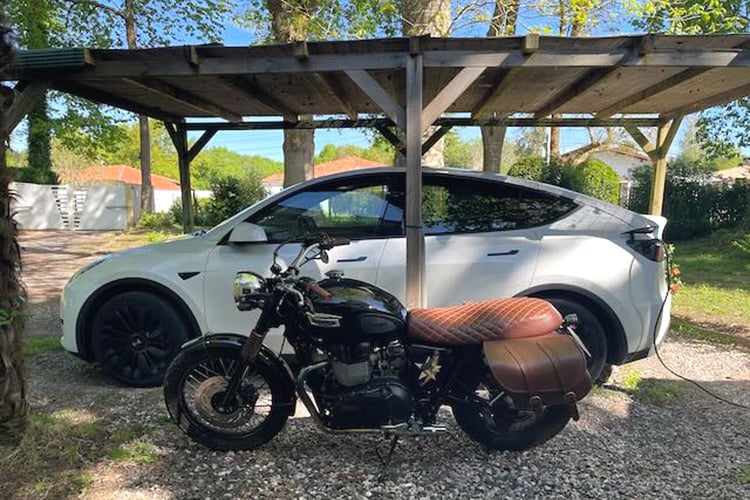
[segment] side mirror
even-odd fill
[[[263,228],[254,224],[246,222],[241,222],[233,229],[229,237],[229,243],[239,244],[267,242],[267,237]]]

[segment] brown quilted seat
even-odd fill
[[[562,322],[561,314],[548,302],[541,299],[525,297],[485,301],[450,307],[423,309],[413,309],[408,316],[408,336],[433,344],[454,345],[462,345],[479,344],[485,341],[504,339],[533,337],[547,334],[555,330]]]

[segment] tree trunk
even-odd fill
[[[490,172],[500,172],[504,142],[507,132],[507,126],[482,126],[481,130],[483,146],[483,171]],[[515,35],[519,5],[520,0],[495,0],[494,12],[488,30],[487,37],[511,36]]]
[[[308,35],[306,18],[313,14],[318,4],[318,0],[266,0],[266,6],[271,16],[272,31],[276,42],[283,43],[305,40]],[[313,177],[314,143],[314,130],[285,130],[283,147],[284,155],[284,188]],[[306,115],[297,118],[301,120],[308,120],[314,117]]]
[[[36,170],[43,171],[52,171],[51,152],[51,128],[48,113],[48,106],[46,97],[42,97],[27,115],[28,129],[28,140],[27,144],[28,158],[28,166]]]
[[[10,207],[9,174],[6,163],[6,153],[10,131],[0,130],[0,456],[8,456],[6,448],[14,448],[21,442],[26,425],[27,405],[26,401],[21,337],[23,330],[21,311],[24,294],[20,276],[20,251],[17,241],[17,230]],[[10,63],[12,53],[7,36],[5,12],[0,8],[0,76],[4,75]],[[0,110],[4,110],[9,103],[4,99],[11,99],[13,94],[0,88]]]
[[[148,121],[148,117],[144,115],[139,115],[140,151],[139,155],[141,175],[141,197],[140,201],[141,209],[141,214],[153,212],[153,194],[151,177],[150,131]],[[128,49],[133,49],[137,48],[134,0],[125,0],[122,13],[126,29],[126,38]]]
[[[451,17],[451,0],[402,0],[402,30],[404,36],[417,36],[429,34],[436,37],[446,37],[450,35]],[[422,165],[436,168],[444,168],[444,155],[445,141],[441,138],[422,158]],[[394,157],[394,165],[401,166],[405,165],[405,158],[397,151]],[[429,127],[423,137],[423,141],[436,131],[436,127]]]
[[[284,155],[284,188],[313,177],[314,142],[314,130],[285,130],[283,147]],[[311,116],[301,116],[301,120],[308,120],[312,118]]]

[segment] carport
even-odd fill
[[[750,35],[675,36],[653,35],[594,38],[558,38],[530,34],[519,38],[437,38],[425,37],[241,47],[209,45],[130,50],[54,49],[19,52],[8,80],[16,81],[13,99],[3,114],[0,139],[5,139],[46,89],[54,89],[164,121],[178,153],[185,231],[193,230],[189,163],[219,130],[300,129],[373,127],[406,156],[406,210],[407,306],[414,307],[424,303],[424,242],[421,221],[421,156],[453,127],[486,125],[579,127],[602,126],[624,127],[655,163],[650,212],[661,214],[668,151],[684,115],[750,95]],[[643,127],[657,129],[654,143],[641,131]],[[198,140],[189,145],[187,131],[202,131]],[[309,121],[300,119],[304,114],[320,117]]]

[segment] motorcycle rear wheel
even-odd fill
[[[452,408],[454,417],[461,428],[471,439],[493,450],[522,451],[544,443],[559,433],[567,424],[571,417],[565,406],[549,406],[544,408],[541,416],[537,416],[533,411],[511,409],[500,397],[491,407],[490,403],[502,392],[489,373],[485,371],[465,380],[463,385],[476,401],[470,403],[454,404]]]
[[[288,418],[294,411],[295,401],[293,389],[288,376],[278,365],[259,355],[252,367],[246,368],[237,400],[222,408],[221,404],[225,390],[233,372],[239,364],[238,349],[227,346],[206,346],[206,348],[181,352],[169,367],[164,380],[164,397],[171,418],[191,439],[209,448],[222,451],[255,449],[266,443],[282,430]]]

